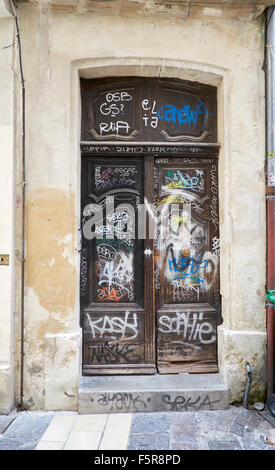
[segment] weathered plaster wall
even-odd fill
[[[12,46],[1,50],[0,57],[0,131],[0,159],[1,163],[0,182],[0,199],[1,203],[0,234],[0,253],[9,255],[9,265],[0,265],[0,272],[1,299],[0,320],[0,413],[9,413],[14,403],[13,382],[13,344],[12,327],[13,323],[12,316],[13,303],[12,299],[13,279],[13,137],[13,75],[12,71],[13,61],[13,53]],[[11,44],[14,38],[13,31],[13,19],[3,9],[0,13],[0,43],[2,47]]]
[[[25,310],[25,356],[24,385],[25,405],[33,409],[76,409],[81,357],[78,296],[78,268],[79,184],[80,162],[78,145],[80,121],[79,76],[92,77],[116,75],[166,76],[198,80],[218,86],[219,104],[219,139],[222,146],[220,161],[221,272],[224,323],[219,328],[219,361],[220,371],[226,383],[230,387],[232,400],[240,399],[246,379],[245,363],[249,362],[254,370],[255,390],[263,392],[265,377],[265,271],[264,130],[263,22],[261,18],[252,20],[247,11],[228,17],[226,13],[215,14],[215,7],[199,16],[198,9],[185,19],[168,19],[164,16],[130,16],[101,14],[85,10],[72,13],[60,11],[43,2],[38,5],[21,4],[19,9],[26,85],[26,128],[27,230]]]

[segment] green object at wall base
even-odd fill
[[[270,290],[268,291],[267,292],[267,301],[268,301],[272,303],[273,303],[274,310],[275,308],[275,290]]]

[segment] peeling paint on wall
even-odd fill
[[[26,286],[32,288],[37,295],[41,306],[49,312],[58,312],[61,318],[66,312],[74,307],[76,291],[76,268],[73,264],[75,227],[71,215],[75,213],[74,201],[63,191],[56,189],[47,189],[47,191],[39,190],[32,193],[27,203],[26,218],[26,224],[27,228],[26,239],[27,250],[26,257]]]

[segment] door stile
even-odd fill
[[[145,357],[147,357],[149,362],[155,363],[156,350],[155,327],[155,299],[154,276],[154,241],[152,237],[152,221],[151,216],[148,210],[146,210],[146,236],[144,246],[144,296],[145,318]],[[153,187],[154,157],[144,157],[144,164],[145,183],[144,192],[144,202],[146,201],[153,208],[154,196]]]

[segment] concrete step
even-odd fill
[[[210,374],[188,374],[166,375],[130,376],[104,376],[82,377],[78,394],[78,412],[82,414],[151,412],[184,411],[219,410],[228,408],[229,404],[229,391],[222,381],[218,373]]]

